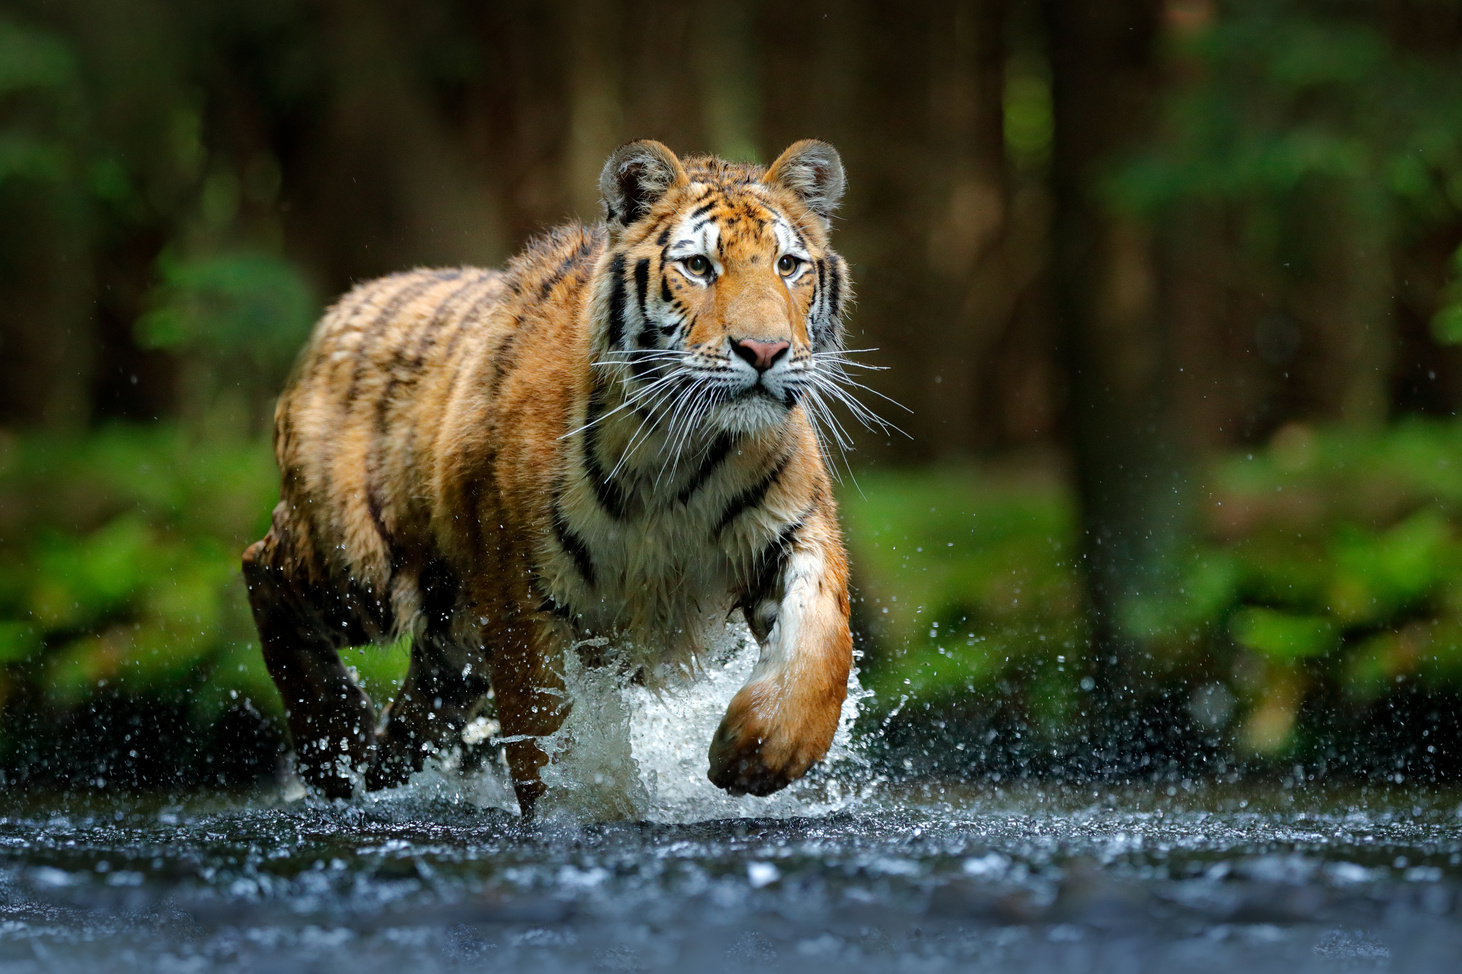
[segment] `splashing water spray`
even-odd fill
[[[565,693],[572,706],[561,728],[542,742],[551,759],[542,776],[547,789],[536,807],[540,820],[572,822],[635,820],[682,823],[722,818],[816,816],[850,808],[871,798],[881,783],[852,733],[861,703],[873,694],[861,686],[853,669],[834,740],[826,757],[800,780],[770,797],[731,796],[707,780],[708,747],[728,703],[754,668],[760,651],[749,629],[741,622],[727,625],[696,676],[656,689],[628,684],[617,666],[585,667],[575,651],[564,654]],[[395,801],[403,797],[456,801],[517,812],[517,806],[504,764],[496,760],[464,772],[459,751],[436,754],[404,788],[368,794],[363,801]],[[493,722],[481,720],[468,728],[467,739],[486,737],[497,729]]]

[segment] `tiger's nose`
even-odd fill
[[[784,340],[767,342],[750,339],[741,339],[733,342],[732,350],[760,373],[770,368],[790,346],[789,342]]]

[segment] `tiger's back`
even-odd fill
[[[283,476],[281,502],[295,527],[307,530],[295,554],[303,564],[322,554],[312,569],[333,580],[349,579],[365,596],[359,623],[372,641],[400,634],[427,614],[438,627],[456,612],[461,580],[444,577],[454,556],[477,556],[483,539],[459,536],[477,526],[451,515],[468,499],[500,508],[498,523],[505,524],[511,509],[496,493],[472,499],[463,478],[494,478],[505,417],[521,422],[530,404],[533,422],[551,421],[571,399],[564,386],[584,341],[572,325],[586,282],[604,245],[604,236],[574,225],[533,242],[506,271],[467,268],[413,271],[363,283],[335,304],[322,319],[276,409],[275,455]],[[543,430],[550,441],[563,431]]]

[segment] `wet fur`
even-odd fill
[[[846,560],[822,446],[808,416],[810,371],[841,346],[840,317],[849,295],[846,264],[827,245],[828,220],[843,183],[835,152],[819,142],[797,143],[768,171],[707,158],[679,160],[656,142],[623,146],[604,169],[605,225],[562,227],[534,241],[503,272],[470,268],[413,271],[362,284],[339,301],[321,320],[275,410],[275,447],[283,485],[270,532],[244,554],[243,567],[268,669],[282,693],[303,777],[330,795],[348,795],[359,772],[371,788],[400,783],[437,746],[451,746],[492,689],[520,805],[531,811],[545,755],[534,739],[554,732],[564,716],[558,661],[567,648],[601,636],[626,653],[606,659],[651,682],[693,670],[709,633],[740,607],[762,646],[761,660],[710,744],[711,780],[736,793],[768,794],[795,779],[826,752],[836,726],[851,663]],[[380,718],[340,662],[337,650],[411,633],[411,664],[403,689]],[[748,381],[730,342],[746,337],[790,342],[785,359],[742,396],[730,384]],[[675,256],[708,241],[719,272],[711,286],[688,275]],[[778,275],[778,253],[791,245],[809,258],[796,281]]]

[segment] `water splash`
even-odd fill
[[[730,625],[695,679],[658,689],[627,685],[614,667],[587,668],[570,652],[565,659],[565,685],[572,707],[563,727],[544,742],[552,761],[542,774],[547,789],[538,810],[546,821],[580,822],[626,820],[684,823],[723,818],[816,816],[868,805],[882,784],[854,737],[853,726],[862,704],[870,695],[852,672],[835,739],[826,758],[801,780],[770,797],[730,796],[708,781],[708,746],[730,700],[751,674],[760,650],[745,624]],[[499,761],[465,774],[454,751],[437,758],[394,794],[517,810],[504,765]]]
[[[695,682],[658,693],[637,686],[625,693],[631,704],[631,741],[650,800],[645,817],[656,821],[684,823],[724,817],[783,817],[828,814],[872,798],[880,782],[853,737],[853,726],[863,701],[872,695],[858,683],[856,671],[852,671],[835,738],[827,757],[804,778],[780,792],[764,798],[731,796],[708,781],[708,746],[730,700],[749,677],[760,652],[754,638],[744,625],[727,626],[722,649]]]

